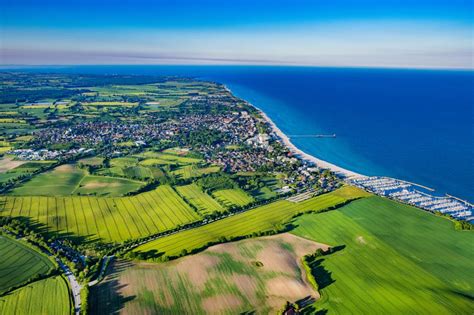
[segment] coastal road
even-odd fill
[[[56,258],[56,260],[63,272],[67,278],[70,284],[73,295],[74,305],[74,314],[78,315],[80,314],[81,304],[81,298],[80,296],[81,286],[76,279],[74,275],[71,271],[68,266],[63,263],[60,259]]]

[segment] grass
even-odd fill
[[[145,158],[145,160],[140,161],[140,165],[144,166],[161,165],[183,165],[196,164],[202,161],[201,159],[188,157],[178,154],[164,153],[149,151],[140,154],[134,155],[138,157]]]
[[[130,166],[132,167],[127,167],[123,169],[124,174],[126,177],[143,180],[147,179],[152,178],[154,177],[152,172],[149,168],[145,167],[137,166]]]
[[[140,161],[139,165],[146,167],[155,166],[170,165],[174,165],[178,164],[174,161],[170,160],[166,160],[155,158],[150,158]]]
[[[223,189],[225,190],[220,190],[213,192],[213,197],[215,198],[222,204],[226,207],[239,206],[244,206],[254,201],[252,197],[242,190],[240,189]]]
[[[180,225],[196,221],[201,217],[185,203],[182,199],[171,187],[164,185],[152,191],[129,197],[94,197],[78,196],[56,197],[26,196],[6,196],[0,197],[0,215],[21,218],[41,232],[58,236],[68,236],[79,241],[86,239],[90,241],[101,240],[107,242],[116,242],[143,237],[174,228]]]
[[[0,261],[0,294],[8,290],[13,287],[16,287],[26,282],[30,279],[36,276],[45,274],[54,268],[54,265],[47,257],[31,248],[19,241],[13,239],[9,237],[0,235],[0,253],[2,254],[2,258]]]
[[[78,186],[77,189],[73,191],[73,194],[82,195],[90,195],[105,196],[114,197],[121,196],[129,192],[134,191],[143,186],[144,182],[130,180],[128,179],[111,177],[87,175],[82,180]]]
[[[258,200],[265,200],[273,198],[277,196],[277,193],[268,187],[266,186],[259,188],[251,192],[252,196],[253,197]]]
[[[133,107],[138,105],[138,103],[122,102],[104,101],[102,102],[87,102],[89,103],[84,102],[83,105],[86,106],[116,106]]]
[[[293,223],[298,227],[291,233],[313,240],[335,246],[345,246],[345,248],[332,255],[324,257],[320,262],[319,279],[323,299],[315,304],[318,309],[325,309],[335,313],[385,313],[468,314],[473,310],[474,278],[465,276],[474,274],[474,255],[472,244],[474,244],[474,232],[454,230],[452,222],[411,207],[378,197],[372,197],[353,202],[338,210],[321,214],[300,217]]]
[[[56,161],[30,161],[18,166],[13,169],[9,170],[10,174],[11,172],[22,173],[31,173],[35,171],[36,171],[42,167],[45,167],[55,162]]]
[[[81,159],[77,162],[80,163],[84,165],[91,166],[99,166],[103,164],[104,158],[100,157],[89,157],[91,158],[87,158]]]
[[[184,166],[180,166],[177,170],[173,171],[172,172],[173,175],[177,176],[182,179],[186,179],[200,177],[203,175],[219,172],[220,171],[220,167],[216,166],[212,166],[203,168],[199,168],[194,165],[186,165]]]
[[[138,247],[133,251],[138,252],[151,252],[160,253],[167,256],[172,256],[179,255],[184,250],[189,252],[193,250],[202,248],[211,242],[217,242],[224,237],[229,238],[245,236],[249,236],[255,233],[277,230],[281,229],[284,224],[288,223],[291,218],[298,214],[310,211],[321,211],[348,201],[350,199],[358,198],[366,194],[352,187],[344,187],[334,192],[315,197],[299,203],[294,203],[284,200],[274,202],[215,222],[200,227],[185,231],[161,238]],[[348,195],[344,198],[340,195]]]
[[[183,186],[179,186],[176,188],[179,194],[185,198],[189,202],[196,207],[200,214],[205,215],[210,213],[223,211],[225,209],[221,205],[210,196],[202,191],[196,184],[191,184]]]
[[[16,290],[4,296],[0,296],[0,314],[42,314],[69,315],[71,312],[71,303],[69,295],[69,290],[66,281],[61,277],[57,276],[35,282]]]
[[[138,164],[138,159],[134,157],[122,157],[118,158],[115,158],[110,161],[110,165],[113,167],[127,167],[134,166]]]
[[[62,165],[50,171],[36,175],[30,180],[11,191],[10,195],[30,195],[33,193],[36,195],[47,196],[70,195],[74,191],[86,173],[82,170],[77,168],[72,165]],[[19,167],[26,167],[25,163]]]

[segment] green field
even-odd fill
[[[25,315],[42,314],[67,315],[71,314],[71,301],[69,295],[69,290],[66,282],[63,278],[58,276],[38,281],[25,286],[6,295],[0,297],[0,314],[20,314]]]
[[[147,151],[143,153],[135,155],[135,156],[146,159],[142,161],[141,160],[140,165],[146,166],[157,165],[184,165],[195,164],[200,162],[203,160],[196,158],[188,157],[177,154],[162,153],[158,152]]]
[[[29,162],[21,161],[22,164],[10,169],[3,169],[7,172],[0,173],[0,184],[8,181],[13,180],[23,175],[29,174],[38,170],[39,168],[47,166],[55,161],[31,161]],[[3,163],[7,160],[4,157],[1,164],[5,164]],[[8,161],[12,159],[9,157]],[[18,161],[12,162],[14,163]]]
[[[153,174],[150,168],[139,166],[130,166],[132,167],[127,167],[123,169],[123,172],[126,177],[135,179],[144,180],[151,178],[153,178]]]
[[[30,225],[34,225],[43,232],[66,235],[94,240],[100,239],[106,242],[122,241],[146,236],[174,228],[179,225],[193,222],[199,219],[198,214],[186,204],[178,194],[170,187],[165,185],[159,187],[155,190],[130,197],[94,197],[78,196],[56,197],[28,196],[6,196],[0,197],[0,216],[19,217],[23,220],[28,220]]]
[[[78,162],[78,163],[89,166],[99,166],[103,164],[104,159],[100,157],[91,157],[89,158],[80,159]]]
[[[325,309],[330,313],[391,314],[423,313],[428,314],[473,314],[474,277],[468,276],[474,274],[474,233],[470,231],[456,231],[450,221],[410,207],[379,197],[372,197],[353,202],[338,210],[320,214],[302,216],[295,221],[296,229],[291,233],[333,246],[345,245],[344,249],[323,258],[318,271],[322,298],[316,305],[318,310]]]
[[[98,176],[86,175],[82,180],[76,190],[73,191],[73,194],[82,195],[91,195],[104,196],[115,197],[123,195],[129,192],[135,191],[139,188],[145,184],[142,182],[120,178],[102,176]]]
[[[54,264],[44,255],[36,251],[19,241],[0,235],[0,251],[2,258],[0,261],[0,294],[10,289],[26,282],[30,279],[36,276],[45,274],[54,268]]]
[[[79,183],[85,175],[84,171],[72,165],[61,165],[52,170],[35,176],[30,180],[16,188],[12,190],[11,195],[29,195],[34,194],[36,195],[47,196],[70,195],[76,188]]]
[[[134,166],[138,164],[138,159],[134,157],[122,157],[118,158],[115,158],[110,161],[110,165],[113,167],[125,167]]]
[[[210,196],[202,191],[196,184],[191,184],[189,185],[176,187],[179,194],[185,198],[189,202],[196,207],[200,214],[205,215],[210,213],[223,211],[225,209],[221,205]]]
[[[294,216],[300,213],[311,211],[320,211],[343,203],[350,199],[366,196],[366,193],[352,187],[344,187],[333,192],[309,199],[300,203],[294,203],[284,200],[278,201],[203,226],[161,238],[138,247],[133,251],[144,253],[154,253],[153,255],[161,253],[167,256],[173,256],[181,254],[183,250],[191,251],[205,246],[210,242],[215,242],[224,237],[228,238],[251,235],[255,233],[279,229]]]
[[[179,178],[186,179],[192,178],[199,177],[203,175],[219,172],[220,171],[220,167],[216,166],[205,167],[203,168],[199,168],[194,165],[184,165],[186,166],[181,166],[177,169],[171,172],[175,175],[179,177]]]
[[[242,190],[240,189],[225,189],[223,190],[219,190],[212,193],[213,197],[226,207],[239,206],[244,206],[254,201],[252,197]]]

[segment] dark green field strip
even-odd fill
[[[405,206],[379,197],[371,197],[350,203],[339,210],[316,215],[302,216],[295,221],[297,228],[291,232],[297,235],[331,245],[345,245],[345,249],[324,258],[323,265],[334,282],[322,289],[322,299],[315,305],[320,309],[326,309],[335,313],[355,313],[359,314],[376,313],[454,314],[468,314],[474,305],[471,299],[466,297],[472,294],[472,288],[462,292],[458,286],[465,280],[465,275],[473,273],[472,263],[466,267],[458,256],[472,256],[472,234],[454,230],[451,222],[431,215],[414,208]],[[451,268],[458,277],[450,282],[443,278],[447,270]],[[453,250],[457,255],[440,255],[430,249],[434,245],[439,252]],[[453,243],[448,243],[437,238],[445,236]],[[432,266],[431,255],[436,256],[436,264]],[[423,225],[431,225],[431,229],[425,229]],[[406,251],[408,245],[410,252]]]
[[[46,273],[54,267],[54,265],[47,257],[23,244],[19,241],[8,238],[9,237],[0,236],[0,251],[2,258],[0,261],[0,293],[12,287],[21,284],[31,278]]]
[[[314,211],[322,210],[335,205],[345,202],[347,199],[330,193],[328,194],[316,197],[301,203],[293,203],[286,201],[279,201],[239,214],[211,223],[207,225],[168,236],[138,247],[135,251],[140,251],[145,252],[151,250],[156,250],[164,253],[169,256],[177,255],[184,249],[189,251],[203,246],[210,242],[214,242],[223,237],[232,237],[249,235],[255,232],[261,232],[279,228],[281,224],[289,221],[297,213],[313,210]]]
[[[69,315],[71,311],[71,305],[69,295],[69,290],[66,281],[60,277],[53,277],[38,281],[37,281],[14,291],[4,296],[0,297],[0,314],[40,314]]]

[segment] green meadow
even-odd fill
[[[181,166],[175,170],[171,172],[173,175],[177,176],[182,179],[186,179],[198,177],[209,174],[219,172],[221,168],[217,166],[213,166],[200,168],[195,165],[184,165],[186,166]]]
[[[2,256],[0,260],[0,294],[12,288],[20,285],[37,276],[46,274],[54,268],[54,265],[50,259],[44,255],[31,248],[22,242],[13,239],[7,236],[0,236],[0,252]]]
[[[0,314],[42,314],[67,315],[71,314],[72,303],[69,294],[69,289],[66,280],[60,276],[56,276],[34,282],[0,297]]]
[[[36,195],[47,196],[68,195],[72,194],[75,189],[86,173],[83,170],[79,169],[72,165],[62,165],[51,170],[35,176],[30,180],[22,184],[18,187],[12,190],[10,194],[13,195]]]
[[[196,207],[200,214],[205,215],[210,213],[223,211],[224,209],[219,203],[210,196],[201,190],[201,188],[195,184],[188,184],[190,185],[180,186],[176,187],[179,194],[183,197],[190,203]]]
[[[294,203],[284,200],[277,201],[206,225],[161,238],[138,247],[133,252],[150,253],[152,258],[158,257],[161,255],[170,256],[174,256],[182,254],[184,250],[188,252],[204,248],[211,243],[219,242],[225,239],[248,236],[257,233],[274,231],[279,230],[296,215],[308,212],[318,212],[344,203],[349,200],[366,196],[367,194],[355,188],[346,186],[330,193],[315,197],[299,203]]]
[[[82,195],[91,195],[102,196],[117,197],[136,190],[141,187],[145,183],[138,181],[121,178],[101,176],[86,175],[79,184],[77,188],[73,192],[73,194]]]
[[[316,272],[316,278],[323,298],[314,305],[319,310],[329,310],[329,313],[343,314],[348,313],[369,314],[405,314],[409,313],[430,314],[471,314],[474,307],[474,278],[468,275],[474,275],[474,233],[470,231],[461,231],[455,230],[452,222],[409,206],[404,205],[379,197],[371,197],[355,201],[337,210],[315,215],[304,215],[293,222],[296,227],[291,233],[309,239],[341,248],[336,253],[320,258]]]
[[[225,189],[223,190],[219,190],[212,193],[213,197],[226,207],[239,206],[244,206],[254,201],[252,197],[244,191],[240,189]]]

